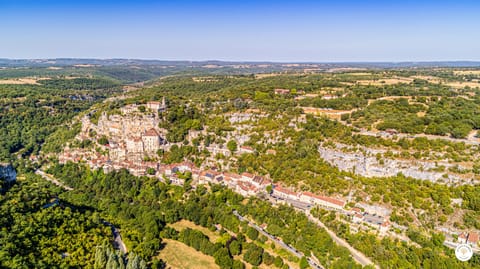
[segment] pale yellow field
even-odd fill
[[[346,74],[356,76],[367,76],[372,75],[372,73],[364,72],[354,72],[350,73],[346,73]]]
[[[264,73],[262,74],[255,74],[255,78],[260,79],[270,77],[282,75],[281,73]]]
[[[442,79],[434,76],[424,76],[418,75],[420,76],[412,76],[412,78],[414,78],[426,80],[431,83],[439,83],[443,80]]]
[[[458,70],[453,72],[455,73],[453,74],[458,75],[480,75],[480,70]]]
[[[467,86],[474,88],[476,87],[480,87],[480,82],[449,82],[444,84],[455,88],[463,88]]]
[[[18,78],[14,79],[0,79],[0,84],[13,84],[17,85],[22,84],[29,84],[36,85],[40,84],[38,82],[39,79],[29,78]]]
[[[206,255],[180,242],[174,240],[168,239],[163,239],[163,243],[166,244],[165,248],[160,251],[158,257],[163,260],[167,263],[167,268],[178,269],[204,269],[219,268],[219,266],[215,264],[214,258]]]
[[[349,114],[355,110],[337,110],[325,109],[310,107],[301,107],[303,110],[305,114],[310,114],[320,116],[325,116],[331,119],[339,120],[340,119],[342,114]]]
[[[197,230],[201,232],[209,237],[211,242],[215,243],[219,236],[217,233],[213,232],[206,228],[198,225],[190,221],[185,220],[181,220],[181,221],[171,224],[167,225],[169,226],[177,230],[177,231],[181,231],[187,228],[189,228]]]
[[[414,80],[411,78],[401,77],[397,77],[395,78],[384,78],[376,80],[358,80],[357,83],[361,85],[372,85],[376,86],[387,85],[392,85],[402,83],[410,83]]]
[[[327,71],[328,72],[340,72],[357,71],[359,72],[366,71],[364,68],[357,68],[351,67],[353,68],[347,67],[343,68],[332,68]]]

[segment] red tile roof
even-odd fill
[[[345,204],[345,202],[337,199],[325,196],[317,195],[310,192],[304,192],[303,195],[307,196],[321,200],[325,201],[326,202],[338,205],[343,207]]]
[[[232,173],[226,172],[223,174],[227,177],[229,177],[233,179],[237,179],[241,178],[241,176],[235,173]]]
[[[479,240],[479,234],[475,232],[470,232],[468,236],[468,241],[473,243],[477,243]]]
[[[274,186],[274,190],[278,192],[280,192],[290,195],[294,195],[294,196],[298,195],[297,193],[292,191],[289,189],[283,187],[279,185],[275,185],[277,186]]]
[[[381,224],[382,227],[386,227],[390,226],[390,222],[388,221],[386,221]]]
[[[245,172],[241,174],[241,176],[250,178],[254,178],[254,175],[250,173],[246,172]]]
[[[152,129],[147,130],[144,135],[145,136],[151,137],[154,136],[160,136],[160,133],[159,135],[158,131],[153,128],[150,128]]]
[[[242,146],[240,147],[242,150],[249,151],[254,151],[254,149],[252,147],[248,146]]]
[[[357,218],[362,219],[363,217],[363,215],[358,213],[356,213],[353,215]]]

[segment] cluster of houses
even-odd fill
[[[102,169],[107,172],[124,168],[128,170],[135,176],[149,176],[158,178],[163,181],[168,179],[171,184],[183,186],[187,177],[185,176],[186,172],[190,173],[192,181],[192,185],[201,184],[219,184],[227,187],[244,196],[254,196],[265,191],[267,186],[272,186],[271,197],[284,201],[295,206],[301,204],[310,207],[315,205],[329,210],[335,210],[350,216],[353,223],[359,224],[364,223],[381,231],[389,230],[390,224],[388,220],[389,213],[387,209],[374,207],[360,204],[356,207],[349,210],[344,209],[346,201],[340,199],[319,195],[309,192],[296,192],[279,184],[272,185],[272,181],[267,178],[245,172],[240,174],[219,171],[210,169],[204,170],[196,167],[193,163],[187,162],[172,164],[161,164],[158,162],[122,160],[111,159],[99,153],[90,153],[87,151],[76,150],[72,152],[67,147],[58,160],[62,163],[69,161],[78,162],[84,159],[85,163],[94,169]]]
[[[272,191],[272,197],[283,199],[290,202],[295,201],[302,202],[311,205],[317,205],[327,209],[341,211],[344,207],[346,203],[345,201],[325,196],[317,195],[310,192],[304,192],[298,193],[291,190],[280,185],[274,185]]]
[[[379,229],[379,231],[384,233],[384,232],[388,231],[391,225],[390,221],[388,219],[388,215],[383,215],[372,213],[364,209],[362,210],[362,209],[358,207],[353,207],[348,213],[347,211],[347,215],[351,216],[351,219],[353,223],[358,224],[365,224],[369,226],[374,228]]]
[[[391,224],[389,220],[390,210],[379,206],[361,205],[358,207],[354,207],[348,210],[345,209],[346,201],[326,196],[319,195],[309,192],[295,192],[280,185],[273,185],[272,197],[283,200],[287,203],[299,208],[304,209],[315,205],[328,210],[334,210],[342,213],[350,217],[352,223],[359,224],[364,224],[377,229],[381,232],[385,232],[389,230]]]
[[[172,184],[179,185],[183,185],[185,182],[185,178],[181,175],[189,172],[194,183],[199,184],[220,184],[232,189],[243,196],[252,196],[265,191],[266,187],[272,184],[271,180],[261,176],[255,175],[245,172],[241,174],[238,174],[213,170],[203,170],[196,167],[193,163],[183,162],[183,163],[163,165],[159,165],[159,167],[156,176],[161,179],[168,179]]]

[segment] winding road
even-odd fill
[[[363,266],[372,265],[376,267],[374,268],[380,268],[380,267],[376,265],[367,257],[362,253],[354,248],[347,242],[344,239],[340,238],[324,224],[319,220],[312,215],[311,214],[309,210],[305,212],[308,218],[308,219],[327,231],[327,232],[335,243],[340,246],[347,248],[351,254],[353,259],[359,263]]]
[[[305,255],[289,245],[278,239],[274,236],[268,233],[263,229],[254,223],[250,221],[242,216],[235,210],[234,209],[233,213],[240,221],[244,221],[248,222],[249,225],[255,229],[260,233],[279,245],[297,257],[300,258],[304,257]],[[307,257],[307,260],[311,267],[317,269],[324,269],[324,267],[319,264],[311,259],[310,257]]]
[[[119,229],[117,228],[112,224],[106,221],[103,221],[103,224],[110,227],[114,238],[114,247],[118,248],[123,254],[126,254],[128,251],[126,246],[122,240]]]
[[[35,174],[39,175],[46,180],[68,191],[74,190],[74,189],[68,186],[67,186],[58,180],[56,179],[52,176],[39,169],[38,168],[35,172]]]
[[[112,231],[112,233],[114,240],[114,247],[118,248],[122,253],[126,254],[128,251],[126,246],[122,240],[119,229],[117,228],[112,224],[106,221],[103,221],[103,224],[110,227]],[[39,169],[35,170],[35,174],[39,175],[46,180],[68,191],[70,191],[74,190],[74,189],[68,186],[67,186],[52,176]]]

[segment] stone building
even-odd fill
[[[144,151],[148,153],[156,153],[160,147],[162,143],[162,139],[159,133],[155,129],[151,128],[144,133],[142,137],[143,147]]]
[[[136,153],[143,152],[143,142],[142,138],[138,137],[128,137],[126,140],[126,148],[129,153]]]
[[[165,97],[163,97],[161,102],[155,101],[151,101],[146,103],[146,107],[152,110],[157,112],[161,112],[165,110],[166,110],[166,106]]]

